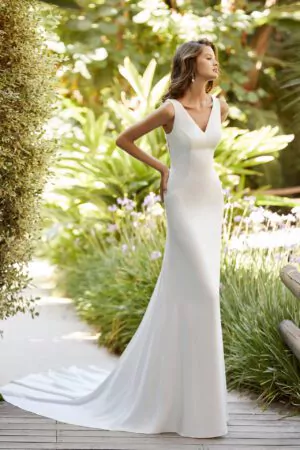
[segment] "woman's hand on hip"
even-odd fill
[[[164,169],[161,173],[160,193],[160,194],[162,202],[164,202],[164,195],[167,191],[167,185],[170,171],[168,167],[166,165],[166,169]]]

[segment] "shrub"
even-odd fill
[[[55,91],[53,91],[55,63],[57,59],[48,52],[45,46],[38,3],[31,0],[2,0],[0,4],[0,131],[0,295],[0,319],[4,319],[28,308],[33,316],[32,299],[25,299],[19,292],[28,285],[29,281],[26,265],[31,258],[39,229],[39,203],[51,157],[54,150],[53,142],[43,138],[43,125],[52,113],[52,103],[55,97]]]

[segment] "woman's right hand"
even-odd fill
[[[161,173],[160,193],[160,194],[162,202],[164,202],[164,195],[166,191],[167,193],[167,184],[170,172],[169,168],[166,165],[166,169],[164,169]]]

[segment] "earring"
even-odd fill
[[[194,76],[192,76],[192,80],[190,81],[194,82],[195,80]]]

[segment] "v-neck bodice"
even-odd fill
[[[207,182],[210,183],[212,179],[216,180],[217,174],[214,168],[214,162],[213,160],[214,152],[222,136],[221,115],[220,101],[217,97],[213,96],[213,104],[205,132],[200,128],[189,114],[182,104],[177,99],[167,99],[173,106],[175,114],[173,123],[173,127],[170,133],[165,133],[170,156],[170,174],[168,182],[169,189],[172,193],[182,189],[185,190],[185,186],[191,186],[186,189],[202,189],[203,183]]]
[[[174,100],[181,105],[181,106],[186,113],[189,118],[193,121],[196,126],[202,133],[206,134],[210,124],[212,115],[214,110],[215,104],[215,98],[212,94],[211,96],[212,100],[212,107],[209,116],[207,124],[205,130],[204,130],[198,125],[194,119],[183,105],[179,100],[175,99],[172,100]]]
[[[175,115],[174,114],[173,128],[169,133],[165,133],[166,138],[170,152],[175,155],[178,151],[181,155],[184,150],[207,150],[214,151],[221,138],[222,132],[220,99],[212,94],[213,103],[207,125],[205,131],[203,131],[188,112],[181,102],[176,99],[167,99],[166,102],[172,103]]]

